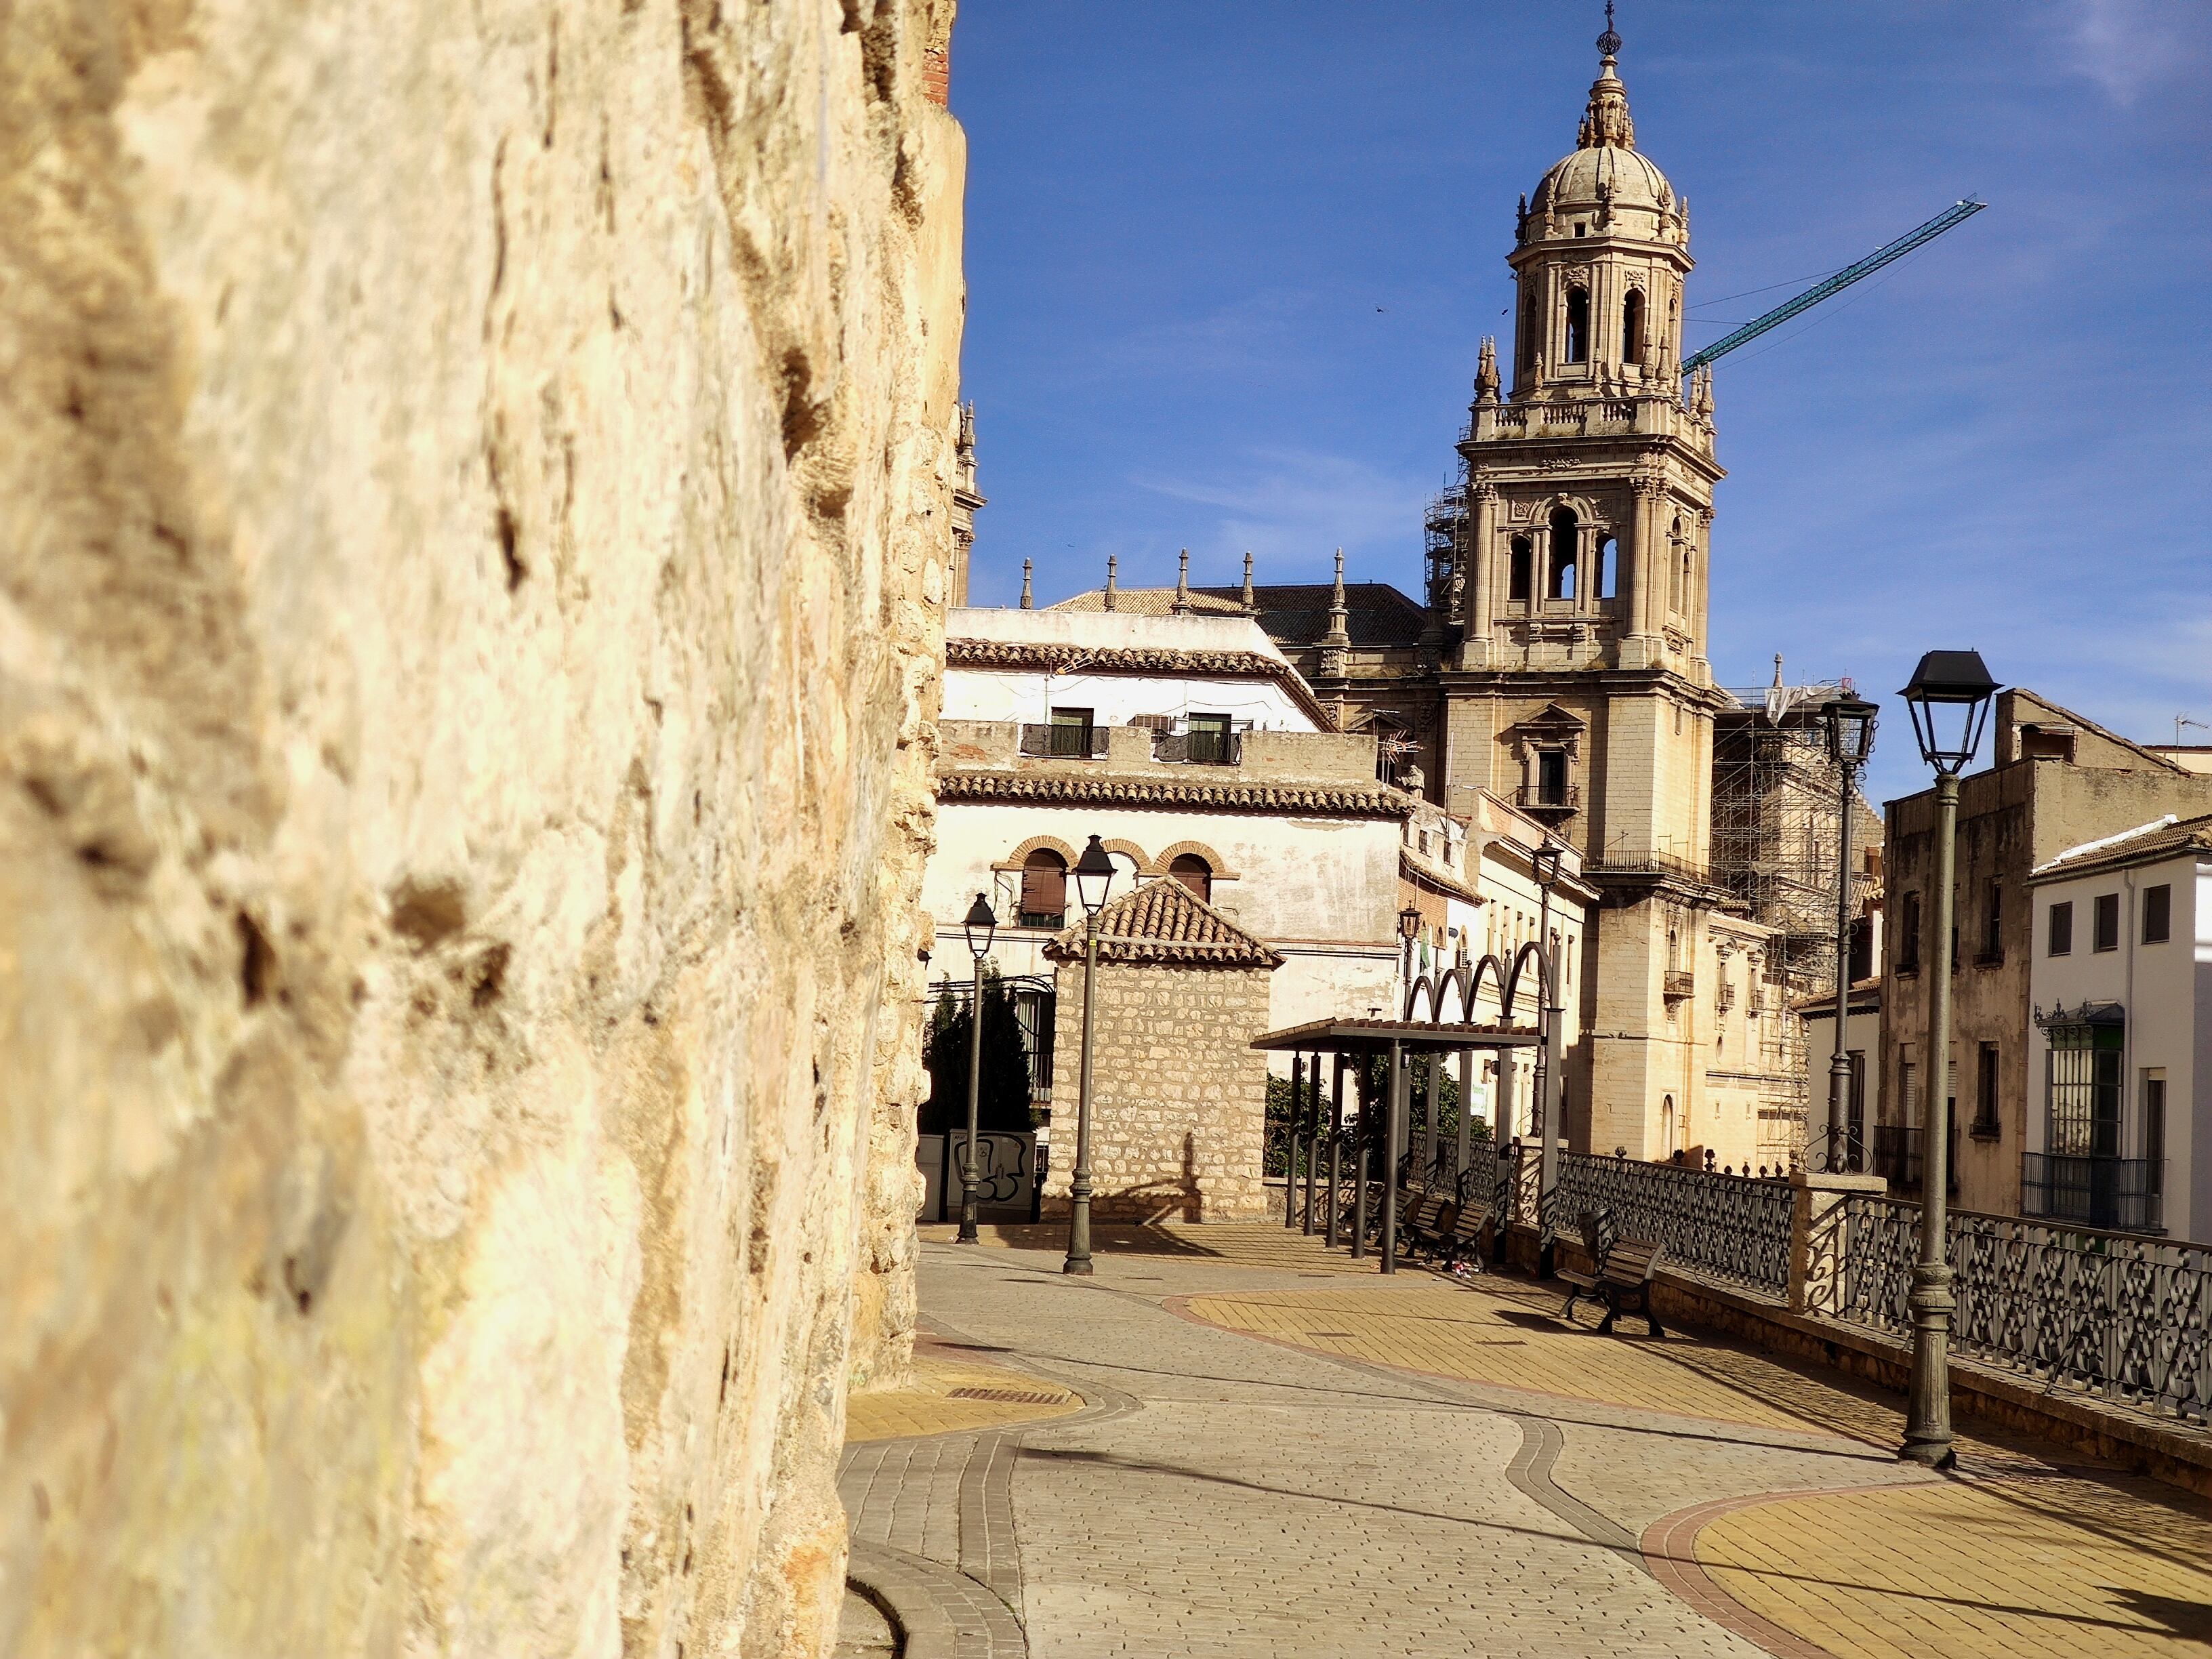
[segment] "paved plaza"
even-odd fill
[[[1896,1398],[1696,1334],[1598,1336],[1593,1312],[1562,1321],[1559,1295],[1520,1278],[1376,1272],[1275,1225],[1103,1231],[1093,1279],[1065,1278],[1051,1230],[998,1229],[984,1248],[961,1249],[926,1229],[921,1277],[925,1328],[915,1389],[855,1397],[842,1476],[858,1583],[891,1608],[915,1659],[1116,1656],[1820,1655],[2212,1656],[2212,1504],[2048,1443],[1967,1436],[1955,1476],[1933,1476],[1891,1455],[1902,1421]],[[854,1598],[844,1652],[895,1651],[889,1625]]]

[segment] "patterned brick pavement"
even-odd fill
[[[1071,1416],[970,1433],[853,1446],[845,1475],[856,1545],[952,1576],[939,1588],[977,1621],[994,1606],[1001,1623],[950,1653],[1052,1655],[1718,1655],[2212,1654],[2203,1624],[2212,1606],[2212,1509],[2165,1488],[2060,1462],[2053,1448],[1990,1439],[1967,1444],[1964,1479],[1939,1479],[1894,1461],[1895,1401],[1718,1342],[1601,1337],[1557,1320],[1559,1297],[1513,1279],[1382,1279],[1278,1226],[1218,1227],[1100,1250],[1093,1279],[1064,1279],[1053,1231],[987,1252],[923,1246],[923,1306],[946,1340],[942,1355],[1060,1383],[1092,1403]]]

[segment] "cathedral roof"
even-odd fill
[[[1419,643],[1428,618],[1418,602],[1386,583],[1346,584],[1346,630],[1355,648],[1412,647]],[[1334,590],[1330,583],[1254,585],[1255,618],[1271,638],[1286,648],[1303,648],[1328,631]],[[1146,616],[1170,615],[1176,598],[1175,588],[1120,588],[1116,591],[1116,611]],[[1188,593],[1192,614],[1243,614],[1241,587],[1192,587]],[[1093,611],[1103,610],[1103,590],[1091,588],[1060,602],[1049,609]]]

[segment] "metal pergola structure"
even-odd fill
[[[1429,1056],[1419,1163],[1425,1169],[1434,1161],[1440,1062],[1451,1054],[1460,1056],[1460,1103],[1455,1168],[1464,1172],[1471,1163],[1471,1076],[1475,1052],[1540,1048],[1547,1079],[1534,1105],[1544,1146],[1540,1190],[1547,1194],[1553,1183],[1559,1061],[1556,997],[1539,994],[1540,1026],[1513,1024],[1516,995],[1526,969],[1535,968],[1540,987],[1555,990],[1547,952],[1533,940],[1516,953],[1510,969],[1492,954],[1417,980],[1407,988],[1404,1018],[1327,1018],[1265,1033],[1251,1042],[1255,1050],[1292,1054],[1291,1123],[1285,1176],[1285,1225],[1294,1226],[1300,1124],[1305,1126],[1304,1231],[1311,1235],[1323,1105],[1324,1056],[1335,1061],[1328,1104],[1330,1199],[1323,1218],[1327,1244],[1335,1246],[1339,1224],[1337,1192],[1343,1134],[1345,1076],[1354,1062],[1379,1055],[1388,1058],[1385,1141],[1388,1192],[1380,1217],[1380,1271],[1395,1273],[1397,1257],[1395,1188],[1400,1161],[1408,1150],[1407,1111],[1413,1058]],[[1358,1152],[1351,1246],[1355,1259],[1365,1254],[1368,1144]],[[1478,1022],[1476,1004],[1486,980],[1498,996],[1500,1018]],[[1452,992],[1457,992],[1460,1018],[1441,1018]],[[1496,1133],[1494,1144],[1501,1152],[1509,1137]],[[1429,1018],[1417,1018],[1425,998]]]

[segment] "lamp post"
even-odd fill
[[[1412,997],[1413,983],[1413,945],[1419,931],[1422,917],[1418,907],[1410,902],[1398,915],[1399,930],[1402,942],[1403,981],[1405,988],[1404,1018],[1410,1020],[1413,1013]]]
[[[1853,888],[1850,867],[1852,817],[1856,775],[1871,754],[1876,723],[1877,707],[1849,691],[1844,696],[1826,702],[1821,711],[1829,754],[1839,771],[1839,846],[1837,910],[1837,967],[1835,1034],[1830,1077],[1830,1141],[1848,1121],[1851,1067],[1844,1042],[1850,984],[1850,899]],[[1856,1136],[1845,1131],[1845,1166],[1856,1169],[1860,1158]]]
[[[1067,1274],[1088,1275],[1092,1273],[1090,1206],[1092,1189],[1090,1162],[1095,986],[1099,911],[1103,908],[1114,878],[1114,866],[1098,836],[1093,834],[1073,870],[1079,899],[1085,913],[1085,955],[1076,1150],[1071,1177],[1068,1247],[1063,1270]]]
[[[1901,1455],[1937,1468],[1954,1464],[1948,1366],[1948,1337],[1955,1304],[1946,1251],[1950,1012],[1955,834],[1960,772],[1977,753],[1996,686],[1977,652],[1936,651],[1925,653],[1904,691],[1923,757],[1936,773],[1937,820],[1935,842],[1936,932],[1928,1058],[1936,1086],[1927,1091],[1923,1113],[1923,1185],[1918,1255],[1906,1304],[1914,1328],[1908,1414]]]
[[[971,1008],[971,1036],[967,1101],[967,1133],[963,1161],[963,1194],[961,1220],[956,1243],[970,1244],[979,1243],[977,1229],[977,1176],[975,1145],[979,1125],[981,1054],[982,1027],[983,963],[989,953],[997,921],[984,893],[979,892],[963,921],[963,929],[974,961]]]
[[[1534,1075],[1534,1117],[1540,1136],[1538,1202],[1540,1231],[1556,1180],[1559,1129],[1553,1100],[1558,1087],[1559,1014],[1563,1012],[1557,1004],[1556,966],[1548,926],[1552,890],[1560,874],[1565,848],[1548,835],[1531,856],[1532,872],[1540,888],[1539,966],[1539,1013],[1540,1039]]]

